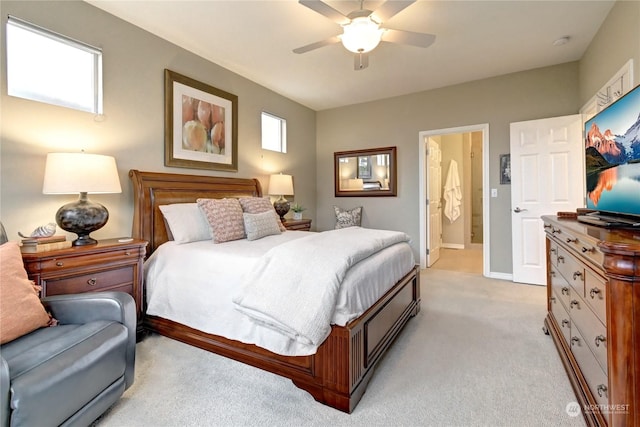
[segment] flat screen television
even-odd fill
[[[640,85],[617,100],[585,123],[585,138],[586,208],[594,211],[584,215],[580,215],[577,220],[603,226],[640,227]]]

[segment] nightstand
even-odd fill
[[[142,240],[132,240],[128,242],[120,242],[116,239],[100,240],[96,245],[81,246],[38,253],[23,253],[22,258],[29,278],[42,288],[41,297],[56,295],[102,291],[120,291],[128,293],[133,296],[136,304],[137,322],[137,333],[140,338],[143,332],[142,325],[143,290],[142,284],[143,272],[143,262],[147,242]]]
[[[286,219],[283,222],[284,227],[288,230],[310,231],[311,224],[312,220],[310,219],[304,219],[296,220],[290,219]]]

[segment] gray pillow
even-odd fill
[[[336,206],[334,206],[336,221],[335,229],[338,229],[361,225],[362,207],[357,207],[350,210],[346,210]]]

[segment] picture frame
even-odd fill
[[[511,167],[510,154],[501,154],[500,157],[500,184],[511,184]]]
[[[238,172],[238,155],[238,97],[232,94],[167,69],[165,69],[164,77],[165,89],[165,166]]]

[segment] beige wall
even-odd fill
[[[640,81],[640,1],[618,1],[613,7],[580,61],[579,66],[580,98],[581,106],[585,103],[599,91],[630,58],[634,60],[634,85],[638,85]]]
[[[577,62],[517,73],[378,101],[317,112],[317,225],[320,230],[332,228],[334,224],[333,205],[345,207],[364,206],[363,226],[402,230],[411,236],[415,255],[419,260],[419,189],[418,162],[419,132],[488,123],[489,129],[490,186],[498,189],[498,197],[489,199],[491,214],[490,222],[491,262],[490,271],[500,273],[511,273],[510,186],[499,186],[499,154],[509,153],[509,123],[571,114],[575,114],[579,109]],[[398,147],[398,197],[336,198],[333,193],[333,152],[347,150],[394,145]]]
[[[269,174],[282,171],[294,175],[296,201],[307,207],[306,216],[313,216],[316,201],[315,186],[315,112],[83,2],[13,2],[1,1],[0,5],[2,20],[2,37],[4,41],[7,14],[13,15],[49,29],[102,48],[104,59],[104,121],[96,121],[91,114],[7,96],[6,79],[2,78],[0,137],[1,149],[1,181],[0,216],[11,239],[18,239],[17,231],[29,232],[39,225],[53,221],[56,210],[63,204],[73,200],[73,196],[42,196],[42,184],[46,152],[84,150],[88,152],[113,155],[117,161],[123,193],[114,195],[94,195],[91,199],[105,205],[110,211],[110,222],[93,236],[99,238],[130,235],[132,220],[132,192],[127,173],[129,169],[194,174],[259,178],[265,190]],[[236,173],[164,167],[163,71],[167,68],[236,95],[239,99],[239,129],[238,133],[239,169]],[[288,154],[262,151],[260,145],[260,113],[263,109],[288,120]],[[5,70],[5,45],[2,41],[2,70]]]

